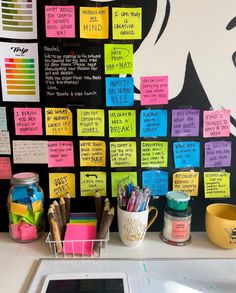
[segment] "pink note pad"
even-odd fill
[[[73,142],[71,141],[49,141],[48,144],[48,167],[74,167],[74,155]]]
[[[35,225],[30,225],[24,222],[23,221],[20,225],[20,230],[21,238],[19,239],[24,240],[32,240],[37,238],[37,230]]]
[[[77,240],[89,240],[96,239],[96,226],[93,226],[85,224],[84,225],[78,224],[80,225],[74,224],[67,224],[67,226],[64,240],[70,240],[68,241]],[[73,247],[71,242],[66,243],[65,241],[63,249],[63,252],[67,254],[77,254],[90,255],[93,253],[92,248],[92,242],[73,242]],[[74,245],[74,250],[73,248]]]
[[[0,157],[0,179],[10,179],[12,175],[11,165],[10,158],[8,157]]]
[[[230,110],[215,110],[213,111],[204,111],[203,114],[203,137],[229,137],[230,135]]]

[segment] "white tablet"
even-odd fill
[[[80,293],[84,292],[95,293],[130,293],[127,275],[125,273],[115,272],[108,272],[106,273],[65,273],[51,274],[46,276],[41,292],[42,293]]]

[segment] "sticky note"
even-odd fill
[[[177,172],[173,174],[173,190],[177,191],[181,191],[184,192],[190,196],[196,196],[198,195],[199,183],[199,172]]]
[[[101,196],[105,196],[107,195],[106,186],[106,172],[92,171],[88,171],[86,172],[80,172],[80,186],[81,196],[94,196],[97,189],[97,192],[98,190]]]
[[[141,142],[141,167],[167,167],[168,163],[168,144],[167,142],[157,141],[145,141]]]
[[[204,188],[205,198],[230,198],[230,173],[226,172],[204,172]]]
[[[47,141],[27,140],[13,140],[13,162],[16,164],[47,164],[48,162],[48,143]]]
[[[205,143],[205,155],[204,166],[205,168],[218,167],[230,167],[231,165],[231,141],[211,141]]]
[[[22,218],[22,217],[11,212],[9,213],[10,219],[10,221],[14,224],[16,224],[20,222]]]
[[[106,77],[105,82],[106,80],[106,106],[111,107],[122,107],[133,106],[134,104],[134,82],[132,77],[125,77],[121,78],[117,77]]]
[[[41,200],[38,200],[32,203],[32,208],[33,212],[36,212],[41,210],[42,208],[42,204]]]
[[[116,40],[141,39],[142,37],[142,8],[133,8],[135,7],[129,8],[127,7],[123,8],[117,7],[113,7],[112,10],[112,29],[113,39]]]
[[[122,141],[118,142],[110,142],[110,157],[111,167],[118,167],[116,168],[123,167],[136,167],[137,165],[137,153],[136,142],[132,141]]]
[[[104,137],[105,133],[104,110],[100,109],[77,109],[77,126],[78,136],[99,136]]]
[[[95,141],[81,140],[80,143],[80,166],[95,166],[105,167],[106,165],[106,145],[105,141]]]
[[[140,97],[141,105],[153,105],[168,104],[168,76],[142,76],[144,77],[140,77]]]
[[[200,142],[188,141],[183,141],[181,142],[174,142],[173,145],[175,168],[183,168],[196,167],[200,167]]]
[[[23,203],[28,204],[30,203],[30,199],[28,195],[26,187],[22,186],[15,186],[13,190],[12,191],[12,201],[15,201]]]
[[[109,16],[109,12],[108,7],[80,7],[80,38],[93,39],[108,39],[108,32]]]
[[[171,136],[174,137],[183,137],[198,136],[199,134],[199,124],[200,110],[198,109],[175,109],[177,110],[172,110],[172,117]]]
[[[123,188],[127,185],[132,182],[133,184],[133,185],[137,186],[137,172],[111,172],[111,179],[112,193],[112,197],[117,197],[117,190],[118,186],[121,186]]]
[[[203,114],[203,137],[229,137],[230,135],[230,110],[215,110],[213,111],[204,111]]]
[[[27,205],[18,203],[10,202],[10,206],[11,212],[17,215],[24,216],[26,215],[28,211],[27,209]]]
[[[133,72],[133,45],[131,44],[105,44],[104,46],[104,50],[105,74],[132,74]]]
[[[21,240],[26,240],[37,239],[38,235],[37,237],[37,229],[35,225],[32,225],[22,222],[19,227],[20,229]]]
[[[6,111],[6,107],[0,107],[0,131],[5,131],[9,130],[7,128],[7,124]]]
[[[136,137],[136,111],[134,110],[108,110],[109,122],[109,137]]]
[[[14,108],[14,115],[15,131],[16,135],[41,135],[43,134],[42,125],[42,113],[41,108]]]
[[[167,134],[167,110],[141,110],[140,115],[140,137],[165,137]]]
[[[72,115],[71,111],[67,108],[45,108],[45,117],[46,135],[50,135],[71,136],[73,135],[73,130],[72,125],[73,127]]]
[[[48,144],[48,167],[74,167],[74,151],[73,142],[71,141],[49,141]]]
[[[10,179],[12,175],[11,162],[9,157],[0,157],[0,180],[3,179]]]
[[[143,171],[142,174],[142,185],[143,187],[147,187],[151,189],[151,195],[154,196],[165,196],[167,193],[169,189],[168,188],[168,172],[164,171],[149,170],[147,171]]]
[[[11,154],[10,140],[9,133],[8,131],[0,131],[0,152],[1,156],[3,154]]]
[[[13,239],[19,239],[21,238],[20,229],[20,224],[18,223],[14,224],[12,224],[10,225],[11,229],[11,232]]]
[[[74,6],[70,6],[66,5],[62,6],[57,6],[49,5],[51,6],[46,5],[45,8],[45,19],[46,37],[55,38],[74,38],[75,36],[75,17]]]
[[[71,173],[49,173],[49,193],[50,193],[49,197],[52,198],[58,198],[62,196],[65,196],[68,191],[69,193],[71,198],[75,198],[75,174]]]

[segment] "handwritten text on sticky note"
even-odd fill
[[[168,161],[168,144],[167,142],[157,141],[149,141],[143,142],[145,141],[141,142],[141,167],[167,167]]]
[[[100,109],[77,109],[77,126],[78,136],[104,136],[105,130],[104,114],[104,110]]]
[[[109,119],[109,136],[112,137],[135,137],[136,135],[136,111],[134,110],[110,110],[108,111]]]
[[[50,198],[58,198],[66,195],[67,191],[68,193],[69,191],[70,197],[74,198],[75,196],[75,174],[71,173],[49,173],[49,188]]]
[[[80,184],[81,196],[94,196],[96,192],[96,190],[99,191],[100,195],[103,196],[107,195],[106,192],[106,172],[89,171],[87,172],[80,172]]]
[[[0,131],[7,131],[7,123],[6,112],[6,108],[4,107],[0,107]]]
[[[106,145],[104,141],[97,141],[81,140],[80,143],[80,166],[94,166],[105,167],[106,165]]]
[[[154,196],[162,196],[167,194],[168,190],[168,172],[165,171],[161,171],[149,170],[147,171],[143,171],[142,174],[142,185],[143,187],[147,187],[151,189],[151,195]]]
[[[0,131],[0,154],[11,154],[10,139],[9,132],[7,131]]]
[[[140,117],[140,136],[143,137],[165,137],[167,134],[167,110],[141,110]]]
[[[180,142],[174,142],[173,145],[174,156],[175,168],[198,167],[200,166],[200,144],[199,142],[189,141],[184,141]]]
[[[123,188],[132,182],[133,184],[133,185],[137,186],[137,172],[111,172],[111,177],[112,193],[112,197],[116,197],[117,195],[117,187],[120,186]]]
[[[42,113],[41,108],[14,108],[14,112],[15,128],[16,135],[41,135],[43,134],[42,125]]]
[[[48,167],[73,167],[74,165],[74,155],[73,142],[71,141],[49,141],[48,144]]]
[[[137,158],[136,153],[137,155],[136,146],[136,142],[130,141],[124,141],[120,142],[110,142],[110,155],[111,167],[136,167],[137,165]]]
[[[204,175],[204,186],[205,198],[230,198],[230,173],[226,172],[205,172]]]
[[[0,157],[0,179],[10,179],[11,175],[12,177],[11,162],[9,157]]]
[[[213,111],[204,111],[203,114],[203,137],[228,137],[230,134],[230,110],[215,110]]]
[[[66,108],[45,108],[45,115],[46,131],[46,135],[57,135],[72,136],[73,132],[72,127],[72,114],[70,110]]]
[[[173,190],[185,192],[186,193],[190,196],[196,196],[198,195],[199,179],[199,172],[177,172],[173,174]]]
[[[231,165],[231,141],[213,141],[209,142],[205,142],[205,157],[204,166],[205,168],[218,167],[230,167]]]

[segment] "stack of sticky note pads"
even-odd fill
[[[71,213],[69,222],[66,227],[64,242],[63,251],[66,254],[93,255],[93,242],[96,238],[97,222],[96,213]]]

